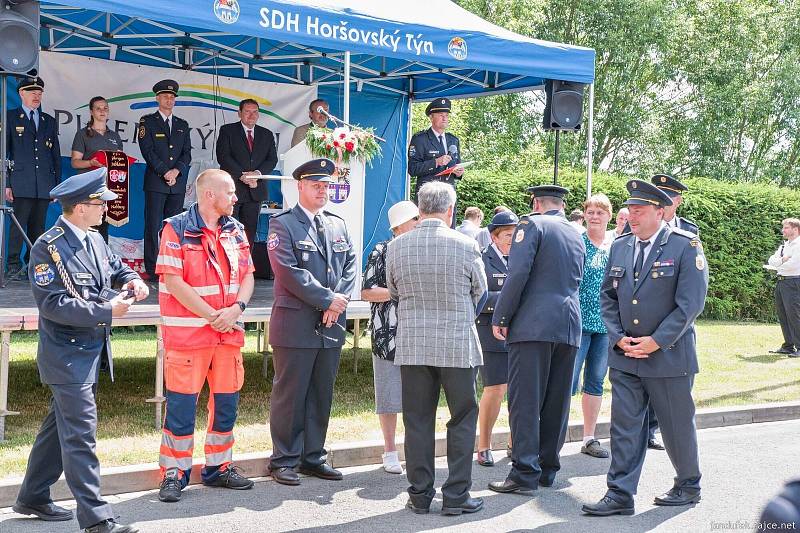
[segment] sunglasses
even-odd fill
[[[330,328],[325,328],[321,321],[318,321],[315,327],[315,334],[324,338],[328,340],[337,342],[341,339],[334,338],[324,334],[322,329],[328,329]],[[346,334],[346,329],[342,325],[335,321],[330,327],[337,327],[341,330]]]

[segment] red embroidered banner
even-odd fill
[[[98,151],[92,156],[108,168],[107,179],[107,188],[117,194],[118,198],[109,202],[106,217],[109,224],[118,227],[125,225],[129,220],[129,175],[130,165],[134,163],[137,159],[126,155],[123,151]]]

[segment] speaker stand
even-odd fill
[[[554,160],[554,166],[553,185],[558,185],[559,160],[560,138],[560,130],[556,129],[555,132],[555,137]]]

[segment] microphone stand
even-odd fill
[[[346,126],[352,129],[358,130],[369,134],[373,137],[380,142],[386,142],[386,140],[358,126],[353,125],[346,122],[338,118],[326,111],[321,106],[317,108],[317,112],[319,112],[323,114],[329,119],[336,123]]]

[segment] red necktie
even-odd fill
[[[251,130],[247,130],[247,141],[249,149],[252,153],[254,141]]]

